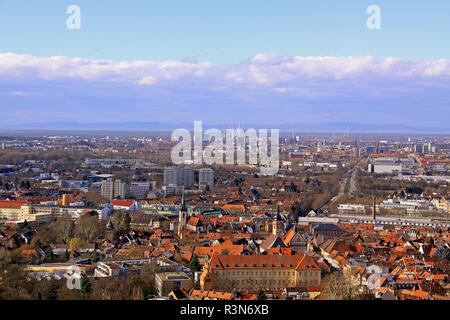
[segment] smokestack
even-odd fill
[[[372,219],[375,220],[376,220],[376,208],[375,201],[375,197],[373,197],[373,211],[372,215],[373,213]]]

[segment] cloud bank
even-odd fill
[[[219,65],[190,58],[182,61],[112,61],[62,57],[40,57],[3,52],[0,56],[0,110],[4,115],[0,123],[24,123],[36,121],[59,121],[71,119],[84,122],[152,120],[166,122],[191,121],[195,119],[220,123],[224,119],[243,119],[254,123],[311,122],[344,121],[371,123],[402,123],[412,125],[427,125],[446,126],[450,115],[450,59],[432,60],[409,60],[397,58],[378,59],[373,56],[343,57],[320,57],[278,56],[266,54],[259,54],[235,65]]]

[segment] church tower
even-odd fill
[[[284,224],[281,218],[280,211],[279,207],[277,207],[276,216],[272,223],[272,233],[277,236],[282,236]]]
[[[180,207],[179,212],[178,230],[178,234],[181,238],[182,234],[182,232],[184,232],[186,227],[187,221],[187,214],[188,214],[186,205],[185,200],[185,196],[183,191]]]

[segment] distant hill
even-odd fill
[[[304,124],[298,123],[285,123],[273,125],[269,125],[245,123],[241,124],[243,128],[265,129],[280,129],[281,132],[290,132],[294,129],[296,133],[309,132],[342,134],[345,132],[352,133],[433,133],[446,134],[450,133],[450,128],[422,127],[397,124],[371,124],[336,122],[330,122],[326,123],[308,123]],[[183,128],[193,131],[193,122],[174,123],[148,122],[120,122],[116,123],[108,122],[89,123],[67,122],[47,122],[45,123],[27,123],[15,125],[1,125],[0,130],[45,130],[84,131],[103,131],[107,130],[118,131],[171,131],[178,128]],[[203,129],[214,128],[222,129],[224,124],[213,124],[203,123]],[[231,123],[226,126],[231,128]],[[235,122],[235,128],[237,128],[237,122]]]

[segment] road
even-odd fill
[[[361,163],[364,159],[364,158],[361,159],[343,175],[343,179],[340,183],[340,186],[338,194],[331,199],[328,203],[321,207],[321,211],[327,212],[328,208],[332,206],[338,199],[346,193],[346,187],[349,183],[348,195],[354,192],[356,192],[356,179],[358,168]]]

